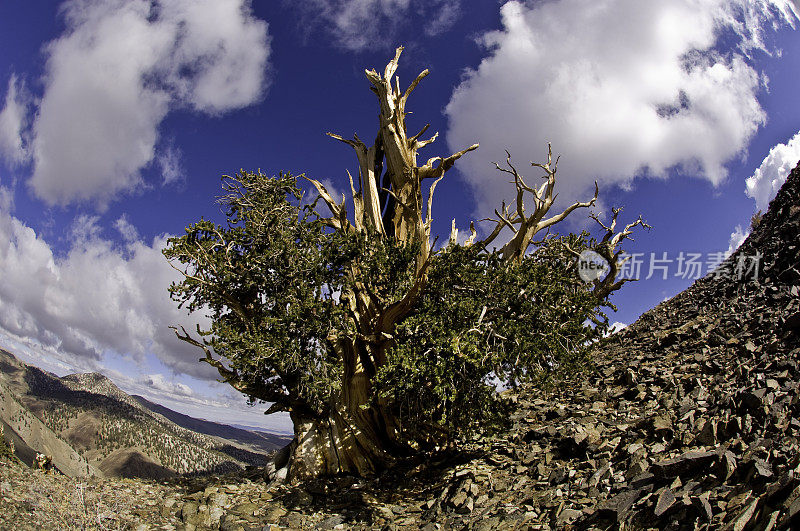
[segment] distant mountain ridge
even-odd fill
[[[71,389],[78,391],[86,391],[95,394],[102,395],[127,403],[132,406],[138,408],[138,403],[129,395],[117,387],[109,378],[102,374],[94,372],[92,373],[77,373],[64,376],[60,380]]]
[[[130,395],[130,397],[147,409],[162,416],[180,426],[189,430],[211,436],[232,440],[259,448],[267,452],[280,448],[288,444],[287,437],[269,433],[248,430],[233,426],[195,418],[175,411],[150,401],[138,395]]]
[[[269,453],[287,444],[290,438],[249,431],[189,417],[139,397],[133,397],[124,392],[105,376],[97,373],[73,374],[61,377],[21,362],[9,352],[0,349],[0,419],[3,423],[6,438],[15,442],[18,457],[29,465],[37,452],[52,455],[56,468],[71,476],[89,475],[135,477],[162,479],[179,474],[234,471],[248,465],[264,464]]]

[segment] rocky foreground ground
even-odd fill
[[[800,528],[800,175],[796,168],[756,230],[723,269],[651,311],[623,332],[615,335],[597,350],[595,369],[562,382],[549,391],[522,390],[513,397],[517,405],[510,431],[492,438],[473,441],[462,453],[440,454],[369,479],[341,477],[291,486],[269,484],[261,469],[225,477],[213,476],[162,483],[129,480],[89,479],[80,481],[29,470],[4,460],[0,465],[0,529],[35,529],[304,529],[729,529],[737,531]],[[736,268],[758,252],[762,255],[757,276],[747,270],[740,279]]]

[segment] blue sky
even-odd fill
[[[677,271],[679,255],[700,254],[704,274],[714,254],[732,250],[746,233],[753,212],[764,207],[800,157],[800,109],[796,102],[796,79],[800,78],[800,36],[796,4],[787,0],[686,0],[526,1],[310,0],[306,2],[223,0],[0,2],[0,345],[58,374],[92,370],[105,372],[123,388],[195,416],[284,430],[290,429],[287,416],[263,417],[263,407],[248,408],[234,391],[213,381],[216,374],[166,328],[173,324],[190,325],[199,318],[181,314],[165,291],[176,275],[160,254],[166,238],[200,217],[222,220],[215,201],[221,176],[240,169],[303,172],[341,191],[346,188],[346,169],[356,169],[352,150],[324,135],[328,131],[372,139],[377,131],[375,101],[363,73],[364,68],[382,69],[398,44],[406,46],[397,75],[405,86],[424,68],[432,70],[409,101],[411,129],[429,123],[440,139],[427,148],[427,156],[447,155],[478,141],[482,148],[463,157],[436,190],[433,232],[446,238],[453,217],[461,229],[491,213],[510,192],[505,178],[490,166],[509,150],[520,168],[544,158],[548,140],[562,157],[559,167],[559,207],[591,196],[595,179],[601,187],[597,215],[606,216],[612,206],[624,206],[621,224],[641,216],[654,227],[626,247],[642,256],[642,280],[629,284],[612,299],[620,308],[611,321],[630,323],[646,310],[692,284]],[[576,211],[561,231],[596,228],[583,211]],[[651,254],[670,261],[651,278],[646,278]]]

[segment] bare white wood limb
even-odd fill
[[[353,230],[353,227],[347,219],[346,206],[345,208],[346,199],[344,194],[342,194],[342,202],[338,204],[323,184],[317,180],[302,175],[305,179],[314,185],[321,197],[328,207],[331,212],[332,216],[325,220],[327,224],[336,229],[346,231]]]
[[[456,226],[456,221],[454,217],[451,224],[451,228],[449,240],[449,245],[457,245],[458,241],[458,235],[459,231],[457,227]]]
[[[653,228],[643,220],[641,216],[632,222],[627,224],[621,231],[615,232],[619,215],[622,211],[622,207],[613,207],[611,221],[608,226],[601,221],[597,215],[593,214],[590,216],[604,229],[604,234],[600,242],[595,249],[609,264],[610,270],[604,279],[595,281],[594,291],[599,298],[604,299],[613,292],[618,290],[627,282],[635,280],[630,278],[619,278],[624,265],[630,257],[620,257],[625,252],[618,247],[626,240],[633,240],[631,235],[636,227],[641,227],[647,230]]]

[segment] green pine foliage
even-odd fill
[[[576,272],[575,259],[566,254],[561,237],[548,240],[519,263],[504,263],[498,253],[470,247],[452,246],[439,254],[431,268],[427,289],[417,309],[398,327],[397,342],[386,365],[380,370],[379,387],[384,395],[390,397],[403,424],[414,438],[424,437],[415,430],[444,432],[451,436],[466,436],[479,429],[496,425],[507,418],[505,405],[497,386],[514,388],[523,382],[541,383],[552,375],[576,370],[586,361],[587,347],[607,329],[605,317],[599,310],[597,300]],[[588,243],[586,234],[570,237],[572,250],[585,248]],[[593,318],[599,325],[589,324]]]
[[[317,212],[317,203],[306,201],[295,177],[287,173],[273,178],[245,171],[222,180],[226,193],[220,200],[228,220],[224,226],[204,219],[186,229],[185,235],[170,239],[164,256],[185,267],[186,279],[171,286],[172,297],[187,309],[205,311],[212,319],[211,328],[200,332],[209,363],[214,363],[211,353],[225,358],[221,371],[228,382],[255,401],[277,402],[280,408],[322,414],[335,403],[341,390],[342,364],[332,345],[334,338],[356,334],[348,308],[357,303],[351,293],[364,292],[386,306],[401,300],[415,284],[418,244],[405,244],[364,232],[331,230]],[[410,313],[397,324],[383,365],[374,369],[371,400],[383,402],[395,416],[405,439],[414,447],[451,440],[503,422],[506,403],[497,386],[514,387],[523,382],[539,382],[554,374],[575,370],[586,360],[587,347],[607,330],[607,321],[601,310],[608,301],[599,299],[577,275],[573,253],[593,244],[587,233],[547,239],[519,262],[508,262],[492,250],[454,245],[438,250],[427,266],[427,277]]]
[[[172,298],[192,311],[202,309],[213,317],[213,326],[201,334],[215,353],[226,358],[236,375],[235,385],[252,399],[286,403],[291,406],[321,412],[338,386],[340,368],[326,346],[326,338],[330,332],[345,326],[344,309],[333,301],[334,294],[341,292],[346,264],[359,252],[355,243],[327,230],[315,212],[315,204],[305,204],[296,178],[288,174],[273,178],[243,171],[234,178],[225,177],[222,184],[227,194],[219,199],[229,221],[224,226],[203,220],[187,228],[184,236],[170,239],[164,253],[167,258],[190,266],[190,273],[183,282],[175,283],[170,290]]]

